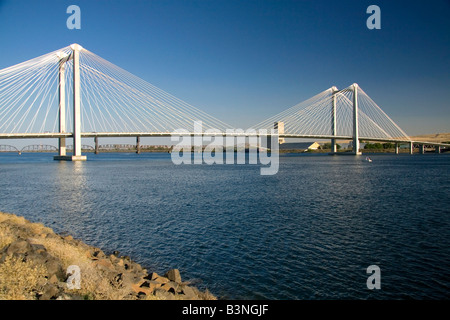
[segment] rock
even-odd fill
[[[39,300],[45,300],[56,299],[59,294],[59,290],[55,285],[51,284],[47,284],[44,288],[42,295],[39,298]]]
[[[46,270],[46,274],[47,278],[51,278],[54,274],[58,279],[64,279],[65,273],[62,266],[62,262],[58,259],[48,253],[45,247],[41,245],[37,245],[33,244],[31,250],[26,253],[26,260],[32,262],[36,265],[40,265],[44,266]]]
[[[58,284],[59,280],[55,274],[54,274],[49,278],[48,282],[51,284],[55,284],[54,285]]]
[[[162,289],[156,289],[154,294],[156,298],[163,300],[173,300],[175,299],[175,295],[174,294]]]
[[[60,295],[55,299],[58,300],[83,300],[81,296],[77,295],[69,295],[64,293]]]
[[[21,239],[19,239],[13,242],[7,247],[6,252],[7,255],[21,254],[25,254],[32,251],[32,247],[30,243],[28,241]]]
[[[137,271],[141,271],[143,272],[144,270],[140,264],[134,263],[133,264],[133,269]]]
[[[112,281],[112,283],[115,287],[119,287],[123,285],[123,273],[120,273],[115,276],[114,277]]]
[[[179,284],[175,282],[171,281],[169,281],[161,286],[161,290],[162,289],[166,291],[170,292],[174,294],[176,294],[178,290]]]
[[[160,283],[156,281],[151,280],[149,281],[145,281],[146,285],[148,285],[149,289],[153,291],[152,292],[156,289],[160,288],[161,287],[161,283]]]
[[[118,260],[118,257],[112,254],[110,255],[109,256],[110,261],[115,262]]]
[[[142,292],[146,293],[144,292],[145,288],[144,291],[140,286],[139,284],[131,284],[131,288],[134,292],[140,294],[138,293]]]
[[[114,270],[114,267],[112,263],[109,259],[105,258],[103,259],[101,259],[94,261],[94,264],[102,269],[109,270],[109,271]]]
[[[169,279],[165,277],[160,276],[154,279],[153,280],[157,282],[162,284],[167,283],[170,281]]]
[[[138,293],[138,294],[143,293],[146,295],[152,295],[157,287],[158,286],[160,286],[160,284],[153,281],[152,282],[148,281],[144,281],[140,286],[136,285],[132,285],[133,290]]]
[[[182,294],[184,295],[183,299],[188,300],[198,300],[200,299],[196,291],[192,288],[186,285],[183,285],[182,288]]]
[[[89,249],[88,247],[87,251],[86,256],[94,260],[106,258],[106,256],[104,253],[104,252],[97,248],[93,248]]]
[[[30,265],[33,268],[37,266],[43,267],[36,271],[36,280],[30,288],[23,288],[25,298],[37,298],[41,300],[58,299],[62,300],[69,299],[145,299],[149,297],[163,300],[184,299],[194,300],[207,298],[196,287],[188,287],[188,283],[183,283],[178,269],[169,270],[163,277],[154,272],[150,273],[139,264],[134,262],[127,256],[118,257],[119,251],[107,256],[101,249],[89,246],[78,240],[73,239],[72,236],[55,234],[51,229],[41,231],[43,227],[38,227],[39,234],[27,224],[19,225],[3,218],[4,214],[0,213],[1,226],[7,231],[8,239],[0,250],[0,264],[11,257]],[[81,274],[84,281],[96,281],[91,283],[92,291],[81,294],[77,291],[67,290],[65,269],[60,256],[59,248],[63,248],[69,254],[80,255],[80,260],[87,264]],[[10,278],[15,278],[13,273]]]
[[[51,257],[45,262],[45,264],[47,271],[47,275],[50,279],[52,276],[56,276],[59,279],[64,279],[65,277],[65,271],[63,270],[61,262],[57,259],[53,257],[49,256]]]
[[[134,271],[130,270],[132,271],[125,271],[124,274],[124,284],[130,283],[137,283],[141,284],[145,279],[143,279],[144,274]]]
[[[49,280],[47,278],[43,277],[38,277],[36,283],[36,287],[38,288],[42,288],[49,283]],[[57,283],[51,283],[55,285],[58,283],[56,282]]]
[[[60,260],[56,258],[49,254],[44,246],[40,244],[32,244],[27,240],[21,239],[12,242],[6,249],[6,255],[11,256],[19,257],[26,261],[32,262],[33,264],[38,265],[44,266],[46,270],[46,275],[49,280],[55,274],[57,278],[62,279],[64,278],[64,272],[62,268],[62,264]]]
[[[153,272],[148,275],[143,278],[150,280],[154,280],[159,277],[161,277],[155,272]]]
[[[138,300],[144,300],[147,295],[146,293],[141,291],[141,293],[140,291],[137,295]]]
[[[45,247],[43,245],[39,244],[31,244],[33,251],[40,254],[47,251]]]
[[[170,280],[179,283],[181,283],[181,277],[180,273],[178,269],[171,269],[164,275]]]

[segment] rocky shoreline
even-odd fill
[[[193,300],[217,300],[208,290],[203,292],[186,282],[182,281],[180,273],[177,269],[170,270],[162,276],[154,272],[149,272],[140,265],[126,256],[120,256],[118,252],[108,255],[104,253],[101,249],[90,246],[70,236],[57,235],[53,230],[39,223],[33,223],[22,217],[0,212],[0,299],[17,300],[73,300]]]

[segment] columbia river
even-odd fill
[[[66,233],[105,250],[118,250],[152,271],[160,272],[174,268],[179,268],[184,278],[224,299],[450,299],[450,155],[371,155],[373,162],[364,161],[365,157],[316,155],[281,155],[278,174],[262,177],[259,165],[174,165],[168,153],[129,153],[88,154],[87,162],[56,162],[49,153],[1,153],[0,158],[0,210],[20,215],[34,222],[41,222],[60,233]],[[378,265],[381,271],[381,289],[368,290],[366,283],[369,276],[366,271],[369,265]]]

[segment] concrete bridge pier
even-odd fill
[[[276,121],[278,122],[274,122],[274,130],[279,134],[277,135],[283,134],[285,133],[284,128],[284,122]],[[268,134],[265,140],[266,141],[266,145],[262,147],[266,147],[268,149],[272,149],[272,135]],[[285,139],[283,138],[278,138],[278,145],[285,143]]]
[[[94,137],[95,146],[95,150],[94,152],[95,154],[99,154],[99,146],[98,137]]]
[[[396,143],[395,146],[395,154],[398,155],[399,153],[399,143]]]
[[[422,144],[420,145],[419,146],[419,153],[421,154],[425,154],[425,146],[426,145]]]
[[[140,136],[137,136],[136,139],[136,153],[139,154],[141,153],[140,138]]]
[[[412,155],[414,151],[414,146],[413,142],[410,142],[409,145],[409,153]]]
[[[435,153],[440,154],[441,152],[441,147],[437,145],[435,147]]]

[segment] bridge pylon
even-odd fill
[[[337,134],[337,130],[336,111],[336,98],[337,100],[336,94],[337,94],[339,90],[338,91],[337,87],[334,86],[330,89],[332,89],[332,101],[331,120],[331,130],[332,136],[336,136]],[[337,151],[337,146],[336,139],[334,138],[332,139],[331,140],[331,154],[335,154]]]
[[[55,160],[78,161],[86,161],[86,156],[81,155],[81,117],[80,110],[81,106],[80,83],[80,52],[83,48],[77,44],[71,44],[72,53],[69,55],[57,55],[60,59],[59,76],[59,117],[60,133],[65,133],[65,86],[65,63],[70,60],[73,60],[73,151],[72,155],[66,155],[65,138],[59,138],[59,155],[54,157]]]
[[[358,84],[355,83],[352,85],[353,89],[353,142],[352,147],[353,149],[352,153],[356,155],[360,155],[363,154],[359,151],[360,147],[359,134],[359,129],[358,124],[359,126],[358,115]]]

